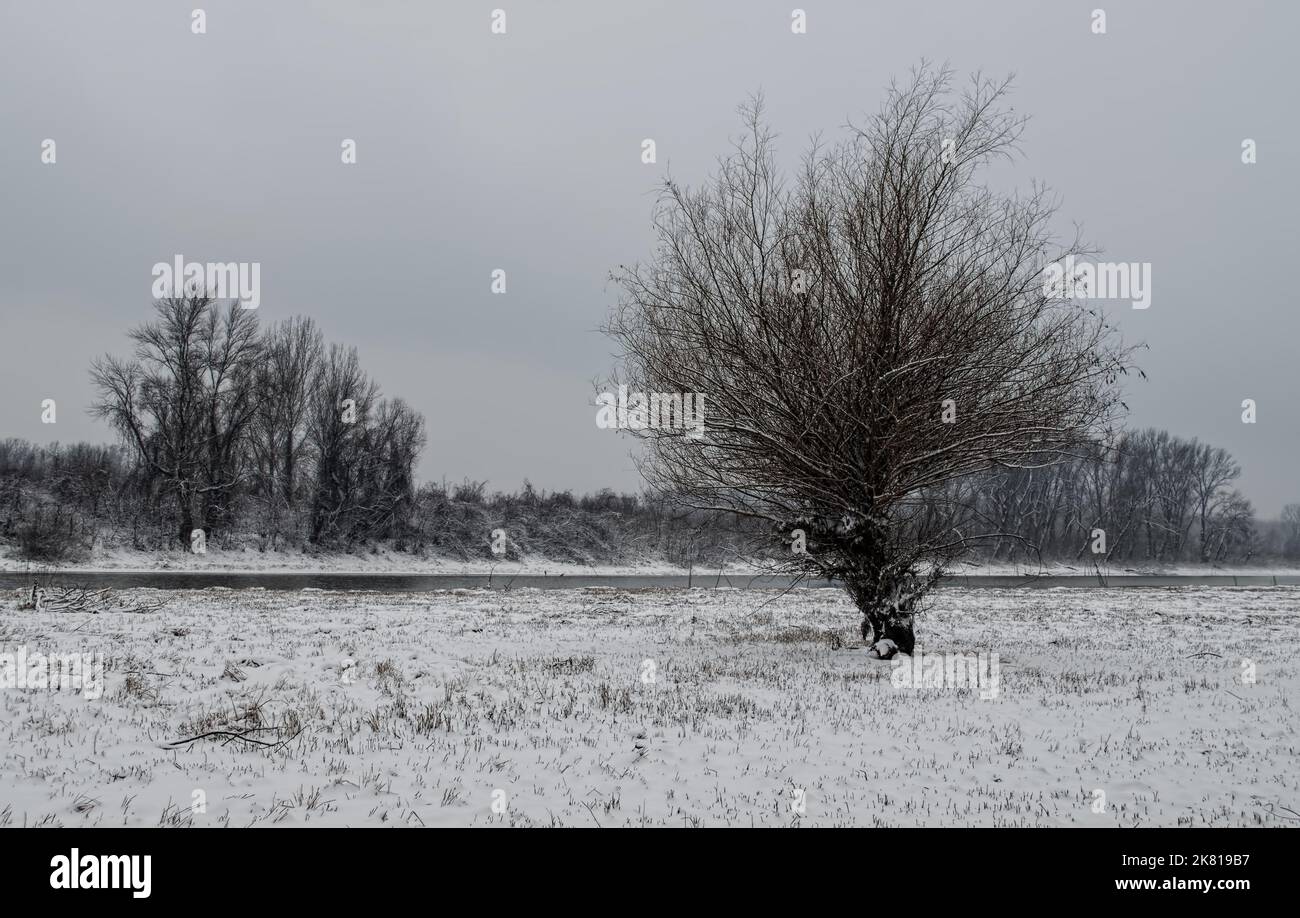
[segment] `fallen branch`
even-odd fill
[[[136,613],[158,612],[168,601],[163,599],[151,603],[139,602],[130,603],[117,599],[112,588],[97,590],[80,587],[40,587],[32,584],[29,603],[21,607],[33,609],[38,612],[77,613],[98,614],[105,611]]]
[[[278,731],[279,727],[252,727],[238,732],[224,731],[210,731],[194,736],[167,743],[168,747],[175,748],[204,739],[225,737],[224,745],[236,740],[246,743],[272,749],[281,747],[291,742],[301,734],[301,728],[291,736],[275,742],[268,742],[252,738],[248,735],[255,732]]]

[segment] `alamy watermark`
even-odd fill
[[[16,653],[0,652],[0,689],[12,689],[80,692],[86,700],[97,700],[102,696],[104,683],[104,659],[102,653],[86,654],[45,654],[30,651],[24,646],[20,646]]]
[[[925,653],[918,649],[912,656],[895,656],[892,661],[891,684],[895,689],[947,689],[979,691],[980,699],[995,700],[1000,693],[1000,662],[998,653],[957,654],[951,653]]]
[[[1052,299],[1131,299],[1133,309],[1146,309],[1150,306],[1152,291],[1151,282],[1152,268],[1150,263],[1098,262],[1076,261],[1072,254],[1061,261],[1050,263],[1043,270],[1043,294]]]
[[[140,899],[150,898],[151,892],[151,855],[103,855],[81,854],[80,849],[73,847],[68,855],[57,855],[50,860],[51,867],[50,886],[54,889],[124,889],[132,891],[133,898]]]
[[[600,429],[661,430],[682,429],[686,438],[695,439],[703,437],[705,431],[704,404],[705,399],[703,393],[655,393],[629,392],[626,385],[619,385],[617,393],[607,391],[598,394],[596,424]]]
[[[153,281],[152,294],[155,299],[162,299],[204,295],[220,300],[237,299],[243,309],[256,309],[260,304],[260,262],[237,262],[217,263],[185,262],[183,254],[175,254],[171,263],[161,262],[155,264],[152,271]]]

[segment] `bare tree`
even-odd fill
[[[318,543],[398,536],[415,502],[414,470],[425,441],[424,418],[399,399],[380,401],[378,385],[362,371],[355,349],[332,345],[315,376],[308,432],[316,462],[314,492],[311,507],[311,541]]]
[[[1194,443],[1193,478],[1194,495],[1199,516],[1200,560],[1205,563],[1211,562],[1213,554],[1212,545],[1214,538],[1212,521],[1218,519],[1236,521],[1240,514],[1239,495],[1228,488],[1241,474],[1240,467],[1225,449],[1204,444]]]
[[[131,359],[106,356],[92,364],[91,378],[99,394],[90,412],[111,422],[150,472],[176,500],[180,542],[188,547],[193,529],[228,522],[232,515],[231,500],[244,475],[244,440],[256,407],[252,378],[259,347],[255,314],[233,305],[223,313],[208,298],[203,295],[160,300],[154,304],[156,318],[128,333],[136,348]]]
[[[242,493],[248,470],[247,437],[261,397],[253,383],[261,355],[261,342],[255,313],[233,302],[223,313],[214,305],[208,309],[200,340],[203,355],[201,388],[203,415],[202,431],[205,454],[205,482],[200,490],[204,525],[211,529],[225,529],[233,522],[236,512],[235,501]]]
[[[328,540],[342,529],[345,516],[356,499],[364,423],[379,395],[378,385],[361,369],[356,349],[332,344],[318,370],[313,386],[313,394],[308,431],[316,461],[314,491],[312,500],[310,536],[312,543]]]
[[[312,395],[312,385],[324,352],[323,337],[311,318],[293,317],[268,330],[263,339],[263,358],[259,363],[256,380],[259,399],[251,443],[258,474],[259,497],[266,502],[268,530],[273,540],[277,535],[281,513],[291,513],[297,505],[305,475],[310,472],[307,460],[307,424]]]
[[[906,85],[891,87],[880,112],[836,146],[814,143],[792,183],[779,172],[760,97],[741,109],[747,130],[706,187],[690,190],[669,179],[654,213],[659,242],[652,260],[614,272],[624,294],[606,330],[624,350],[620,381],[632,391],[704,394],[707,434],[699,440],[672,426],[639,430],[652,443],[642,467],[651,484],[684,496],[690,504],[768,520],[787,536],[802,529],[808,550],[790,563],[843,582],[864,615],[863,634],[873,631],[876,653],[911,652],[916,605],[950,562],[986,533],[925,513],[925,496],[991,466],[1030,467],[1058,462],[1110,423],[1121,407],[1116,388],[1130,357],[1098,313],[1044,291],[1043,268],[1081,246],[1058,247],[1048,227],[1056,207],[1041,187],[1024,196],[1001,196],[976,183],[983,165],[1013,152],[1025,121],[1001,107],[1008,85],[977,78],[955,99],[950,72],[921,66]]]
[[[1214,511],[1205,524],[1209,534],[1202,536],[1207,547],[1203,552],[1206,560],[1218,563],[1227,559],[1231,553],[1248,562],[1254,555],[1256,538],[1253,505],[1239,491],[1233,490],[1219,500]]]
[[[1284,557],[1288,559],[1300,558],[1300,504],[1293,503],[1285,506],[1281,514],[1282,542],[1281,550]]]
[[[369,538],[402,538],[409,521],[415,498],[415,467],[426,441],[423,416],[412,410],[400,397],[380,402],[368,419],[364,431],[359,498],[356,505],[358,531]]]

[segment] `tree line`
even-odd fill
[[[424,419],[399,398],[381,399],[379,385],[361,368],[356,349],[327,343],[312,319],[296,316],[262,330],[255,312],[233,304],[224,310],[204,295],[156,300],[154,318],[129,332],[134,352],[126,358],[109,355],[95,361],[90,372],[97,396],[91,410],[118,432],[132,461],[133,484],[151,507],[171,506],[178,543],[188,547],[196,529],[211,537],[231,531],[243,517],[256,520],[270,534],[272,547],[305,539],[314,544],[341,544],[396,537],[414,502],[414,468],[425,441]]]
[[[97,395],[91,410],[119,433],[119,445],[78,444],[37,446],[15,439],[0,441],[0,534],[26,557],[57,560],[101,542],[146,550],[190,545],[194,529],[222,547],[337,550],[376,545],[467,560],[532,556],[583,563],[632,563],[649,560],[704,566],[789,552],[785,536],[759,521],[717,510],[688,509],[669,491],[623,496],[608,490],[585,496],[537,491],[528,483],[520,492],[487,494],[484,483],[416,485],[415,467],[425,442],[425,419],[400,399],[382,399],[378,383],[362,369],[356,349],[326,342],[313,320],[296,316],[262,329],[254,311],[221,307],[201,296],[157,301],[153,318],[129,332],[130,356],[103,356],[90,369]],[[1300,561],[1300,503],[1286,507],[1279,521],[1257,521],[1251,503],[1235,488],[1241,466],[1223,449],[1151,428],[1088,444],[1072,456],[971,474],[924,493],[911,523],[928,532],[956,531],[985,560],[1142,564],[1246,562],[1266,558]],[[508,534],[504,556],[491,553],[491,534],[499,528]]]
[[[1048,465],[994,470],[930,496],[931,512],[941,517],[959,517],[971,536],[981,539],[984,558],[1005,561],[1041,558],[1106,563],[1219,563],[1269,557],[1300,559],[1300,505],[1287,506],[1278,525],[1258,524],[1251,504],[1234,486],[1242,470],[1227,450],[1152,428],[1122,434],[1111,442],[1092,442],[1076,456]]]
[[[1285,506],[1280,519],[1260,520],[1233,485],[1240,469],[1225,450],[1151,429],[1127,434],[1070,462],[1037,469],[1010,469],[970,479],[962,489],[927,495],[929,511],[974,534],[993,534],[976,547],[975,558],[998,562],[1047,562],[1129,564],[1300,562],[1300,502]],[[420,483],[411,500],[395,506],[381,536],[364,536],[363,529],[339,530],[320,550],[368,548],[380,544],[393,549],[460,560],[541,558],[578,563],[635,563],[649,560],[705,568],[751,557],[775,557],[789,550],[781,535],[760,524],[724,514],[685,510],[668,495],[542,492],[527,484],[516,492],[488,493],[484,482]],[[155,476],[124,447],[81,443],[38,446],[19,439],[0,440],[0,538],[16,546],[21,557],[59,561],[99,543],[148,550],[176,545],[176,509]],[[314,503],[308,501],[317,474],[306,437],[301,451],[280,460],[273,478],[266,460],[261,474],[248,476],[249,493],[234,496],[235,517],[226,531],[212,533],[217,546],[263,550],[312,548]],[[508,533],[507,552],[499,558],[491,553],[491,533],[498,528]],[[288,464],[295,463],[293,499],[284,496]],[[1105,552],[1093,554],[1096,529],[1106,530]],[[384,486],[370,481],[364,488],[379,492]]]

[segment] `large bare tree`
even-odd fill
[[[1004,104],[1008,84],[975,77],[964,92],[955,92],[950,71],[921,66],[907,83],[890,87],[880,111],[834,146],[815,141],[792,179],[781,172],[759,98],[742,108],[746,131],[706,186],[690,189],[666,180],[654,214],[659,241],[652,259],[614,272],[623,294],[606,330],[622,347],[623,367],[613,380],[642,393],[699,393],[705,397],[705,437],[671,424],[639,430],[651,443],[642,467],[649,481],[691,504],[769,520],[804,553],[791,555],[791,565],[844,583],[862,612],[877,655],[913,651],[916,605],[953,559],[984,534],[952,514],[925,513],[927,495],[942,492],[959,502],[962,480],[989,467],[1042,467],[1069,455],[1110,424],[1121,408],[1117,386],[1131,355],[1097,311],[1044,290],[1044,267],[1068,254],[1087,255],[1077,239],[1063,246],[1052,233],[1055,203],[1041,187],[1006,196],[981,185],[983,166],[1014,153],[1025,122]]]

